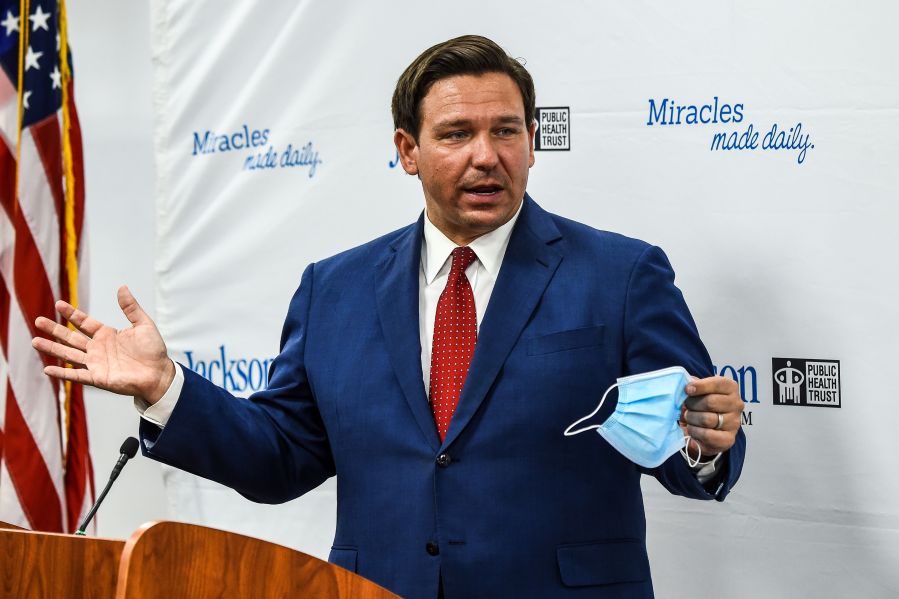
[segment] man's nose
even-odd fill
[[[473,141],[471,150],[472,152],[471,158],[472,166],[480,170],[490,170],[495,167],[498,161],[498,154],[492,138],[487,134],[477,136]]]

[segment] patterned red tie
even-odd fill
[[[441,441],[445,438],[471,363],[477,339],[477,322],[473,293],[465,271],[477,257],[469,247],[460,247],[453,250],[451,268],[446,286],[438,301],[433,336],[430,377],[430,396],[432,409]]]

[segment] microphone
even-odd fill
[[[111,473],[108,483],[88,513],[76,532],[75,535],[80,536],[85,536],[85,530],[97,511],[100,505],[105,498],[114,482],[124,467],[128,460],[134,457],[139,447],[139,443],[137,439],[133,437],[128,437],[123,443],[120,448],[120,456]]]

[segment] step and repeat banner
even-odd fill
[[[391,94],[398,75],[421,50],[465,32],[487,35],[524,62],[536,81],[539,128],[528,190],[547,210],[599,227],[643,239],[665,248],[719,373],[737,380],[743,393],[748,452],[742,480],[724,504],[698,503],[670,496],[652,479],[645,481],[650,556],[659,597],[884,597],[899,594],[899,442],[895,427],[898,304],[899,194],[899,42],[892,31],[899,9],[891,2],[573,2],[233,2],[155,0],[152,5],[157,211],[158,321],[174,358],[198,373],[242,397],[264,387],[288,303],[306,265],[412,222],[423,209],[420,182],[401,171],[392,142]],[[165,473],[172,517],[257,535],[326,558],[335,527],[335,481],[285,506],[258,506],[213,483],[171,469]]]

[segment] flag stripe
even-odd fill
[[[17,137],[18,117],[18,94],[13,82],[9,77],[5,70],[0,69],[0,132],[9,148],[14,151]]]
[[[32,444],[40,448],[40,457],[46,464],[45,469],[54,474],[55,485],[62,493],[62,463],[59,418],[58,387],[53,381],[43,374],[43,363],[39,354],[31,346],[32,331],[27,325],[20,310],[16,297],[10,293],[8,282],[15,275],[7,270],[10,261],[3,259],[0,263],[0,276],[4,283],[0,291],[0,303],[8,306],[4,345],[12,393],[7,396],[7,419],[10,413],[10,405],[16,403],[16,398],[28,399],[15,408],[33,438]],[[12,228],[4,213],[0,212],[0,230],[6,235]],[[10,421],[6,420],[8,444],[15,442],[9,429]],[[4,459],[11,459],[12,453],[7,446]],[[13,264],[18,266],[18,257],[14,256]],[[14,467],[8,466],[15,480]]]
[[[6,358],[8,351],[8,329],[10,306],[10,300],[7,290],[5,280],[0,280],[0,360],[2,360],[2,373],[0,373],[0,392],[2,392],[2,403],[0,403],[0,467],[3,462],[3,437],[2,433],[5,429],[5,422],[8,382],[8,365]],[[0,217],[0,274],[12,271],[14,243],[12,229],[7,219]],[[0,505],[2,505],[3,485],[0,481]],[[2,179],[2,172],[0,172],[0,179]]]
[[[25,218],[36,250],[41,259],[45,273],[45,279],[49,284],[48,293],[51,298],[60,297],[60,238],[61,202],[59,208],[53,194],[53,186],[48,183],[46,169],[32,127],[22,132],[19,171],[19,192],[18,205]]]
[[[33,323],[38,316],[52,317],[54,313],[54,297],[60,297],[53,293],[36,244],[23,214],[22,203],[15,205],[9,192],[7,181],[2,181],[0,191],[0,200],[6,217],[13,225],[15,243],[13,271],[6,273],[7,286],[13,288],[18,302],[23,307],[25,319],[34,337],[39,335]],[[14,159],[4,147],[0,146],[0,172],[6,171]],[[58,365],[55,359],[43,357],[45,365]],[[56,264],[58,273],[58,257]]]
[[[48,531],[64,532],[59,491],[51,477],[46,465],[42,459],[40,450],[23,418],[12,390],[8,389],[8,397],[13,400],[7,402],[4,436],[6,437],[5,462],[11,479],[22,504],[23,509],[32,529]]]
[[[6,360],[8,365],[9,381],[14,394],[7,397],[7,406],[15,402],[14,398],[23,398],[18,412],[27,424],[36,444],[41,450],[42,457],[50,471],[55,473],[56,486],[62,491],[62,454],[59,423],[59,409],[58,394],[48,377],[42,373],[42,364],[38,355],[30,346],[30,333],[21,317],[15,298],[8,293],[8,289],[4,288],[10,308],[9,315]]]
[[[83,398],[83,387],[79,385],[72,385],[70,401],[70,425],[68,437],[68,451],[66,455],[65,481],[66,501],[68,520],[70,529],[77,525],[85,511],[85,504],[89,510],[90,503],[86,499],[94,496],[92,465],[89,458],[85,408]]]
[[[32,138],[33,150],[40,159],[36,164],[43,167],[44,176],[40,177],[47,185],[52,196],[58,220],[62,221],[61,216],[64,211],[64,203],[62,179],[63,175],[62,157],[58,149],[62,146],[61,135],[61,124],[57,115],[53,114],[28,128]],[[31,150],[27,142],[23,149]],[[42,193],[41,199],[47,198]]]
[[[23,511],[18,495],[10,477],[4,460],[0,462],[0,514],[2,514],[3,521],[22,527],[27,528],[31,526]]]
[[[7,396],[7,389],[8,385],[3,385],[2,381],[8,381],[8,370],[7,363],[5,359],[5,344],[1,355],[0,356],[0,461],[2,461],[3,455],[3,451],[2,432],[4,428]],[[3,307],[3,303],[0,301],[0,311]],[[4,323],[0,323],[0,327],[5,326]]]
[[[41,530],[63,532],[63,527],[59,489],[53,480],[44,457],[44,451],[36,441],[44,435],[36,435],[25,419],[20,409],[13,386],[13,376],[6,383],[6,404],[4,414],[3,441],[3,460],[10,480],[19,498],[30,528]],[[15,362],[9,359],[10,351],[16,351],[11,345],[15,340],[15,325],[7,320],[3,325],[0,344],[10,366],[10,374],[15,376]],[[11,314],[15,303],[4,284],[0,289],[0,305],[9,306]],[[9,228],[8,221],[4,227],[0,218],[0,231]],[[56,453],[51,442],[50,455]]]
[[[8,381],[8,365],[6,360],[8,329],[9,299],[6,291],[5,284],[0,284],[0,326],[0,463],[2,463],[3,457],[3,440],[2,431],[4,431],[8,384],[3,384]],[[0,263],[6,258],[2,247],[0,247]],[[0,230],[0,241],[5,242],[4,231]]]

